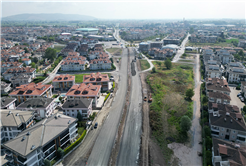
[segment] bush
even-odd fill
[[[86,130],[84,130],[84,131],[80,137],[72,144],[67,148],[64,150],[64,155],[65,155],[69,152],[81,142],[84,138],[86,134]]]
[[[156,73],[156,68],[154,66],[152,69],[153,74],[154,73]]]
[[[190,118],[188,116],[184,115],[184,117],[183,115],[181,119],[180,122],[181,120],[180,124],[181,130],[186,133],[188,131],[189,131],[192,124]]]
[[[236,90],[240,90],[241,89],[239,84],[237,87],[236,85]]]
[[[47,159],[45,159],[44,162],[44,166],[51,166],[51,162]]]
[[[113,82],[112,90],[113,89],[115,88],[115,82]]]
[[[59,147],[57,151],[57,155],[58,159],[62,159],[64,156],[64,151]]]
[[[185,94],[188,99],[191,100],[191,99],[194,95],[194,93],[193,89],[189,89],[185,92],[187,93]]]
[[[110,94],[111,93],[108,93],[104,100],[104,103],[106,101]]]
[[[165,65],[167,69],[171,69],[172,67],[172,63],[170,59],[168,59],[165,61]]]

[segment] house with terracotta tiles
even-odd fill
[[[91,73],[90,75],[84,75],[83,78],[83,83],[88,84],[90,83],[94,85],[101,85],[101,91],[105,91],[109,90],[109,84],[110,78],[109,80],[108,74],[102,74],[99,72],[95,73]]]
[[[36,84],[32,82],[32,83],[22,85],[18,87],[15,87],[17,88],[8,95],[12,97],[13,98],[17,98],[17,102],[18,104],[22,102],[27,100],[29,98],[41,98],[45,97],[50,98],[52,97],[52,85],[45,85],[41,83],[38,83]]]
[[[84,83],[80,83],[82,84],[76,84],[72,86],[66,94],[68,100],[75,99],[89,98],[93,99],[92,104],[96,106],[98,102],[98,98],[100,97],[101,89],[101,85],[93,85],[92,83],[86,84]]]
[[[61,75],[57,76],[53,79],[52,83],[54,90],[54,91],[69,90],[75,83],[75,76],[74,76],[67,74],[65,75]]]
[[[2,62],[1,65],[1,73],[3,73],[9,69],[15,68],[19,68],[23,66],[23,64],[19,62]]]
[[[20,67],[22,68],[16,67],[18,68],[13,68],[9,69],[1,75],[3,76],[5,80],[9,80],[9,82],[11,78],[16,75],[23,74],[29,75],[33,78],[35,78],[36,73],[36,69],[35,68],[27,67]]]
[[[72,54],[71,52],[70,55],[65,58],[61,64],[61,70],[64,71],[80,71],[85,70],[86,58],[82,56],[77,55],[80,53],[75,52]]]

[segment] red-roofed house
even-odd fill
[[[55,77],[52,82],[53,82],[52,84],[54,88],[55,92],[57,90],[67,90],[71,88],[75,83],[75,76],[74,76],[67,74],[65,75],[60,75]]]
[[[25,63],[27,65],[31,64],[31,59],[25,58],[21,60],[24,62],[22,63]]]
[[[97,105],[98,98],[100,97],[101,87],[101,85],[94,85],[90,83],[86,85],[85,83],[80,83],[82,84],[77,84],[73,85],[67,93],[66,95],[68,99],[73,99],[88,98],[92,98],[93,100],[93,105]]]
[[[85,70],[86,58],[82,56],[74,55],[70,56],[67,56],[63,61],[61,64],[61,70],[64,71],[78,71]]]
[[[20,103],[27,100],[28,98],[32,98],[49,97],[47,98],[52,97],[52,85],[45,85],[41,83],[38,83],[36,84],[32,82],[32,83],[22,85],[18,87],[12,92],[8,95],[12,97],[17,98],[17,103]]]
[[[103,91],[107,91],[109,88],[109,79],[108,74],[102,74],[99,72],[95,73],[91,73],[90,75],[84,75],[83,78],[83,83],[87,84],[92,83],[94,85],[101,85],[101,90]]]

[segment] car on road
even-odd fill
[[[94,126],[95,130],[98,126],[98,122],[96,122]]]

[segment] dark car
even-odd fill
[[[94,126],[95,130],[96,129],[98,125],[97,121]]]

